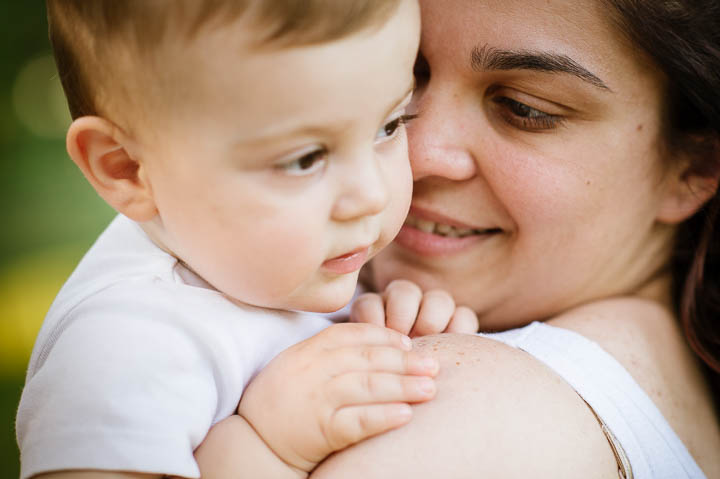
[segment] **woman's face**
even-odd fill
[[[416,66],[418,89],[414,104],[420,116],[409,126],[410,149],[415,181],[410,217],[393,245],[380,254],[373,264],[376,284],[379,288],[398,277],[414,280],[425,288],[444,288],[454,294],[457,302],[475,308],[485,329],[509,327],[544,318],[578,304],[611,295],[633,293],[643,286],[667,260],[673,228],[656,220],[668,190],[661,152],[662,76],[611,26],[606,7],[593,0],[421,0],[423,24],[420,56]]]

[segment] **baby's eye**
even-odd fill
[[[401,115],[394,118],[389,121],[379,129],[376,135],[376,142],[381,142],[391,138],[395,136],[399,129],[405,124],[416,117],[416,115],[406,115]]]
[[[323,148],[312,151],[296,159],[277,165],[278,170],[279,168],[282,172],[292,176],[304,176],[312,174],[323,169],[327,163],[327,150]]]

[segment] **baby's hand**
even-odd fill
[[[359,296],[351,307],[350,322],[367,323],[385,326],[412,337],[448,332],[455,333],[477,333],[479,326],[477,315],[469,308],[462,306],[456,306],[452,296],[444,290],[433,290],[423,293],[419,286],[407,280],[395,280],[388,285],[382,294],[368,293]]]
[[[427,401],[435,395],[434,377],[439,369],[437,361],[411,352],[411,343],[406,336],[386,328],[372,325],[343,323],[331,326],[314,336],[285,350],[269,363],[248,386],[243,395],[238,410],[276,455],[291,467],[308,472],[331,453],[369,437],[403,425],[411,419],[410,403]]]

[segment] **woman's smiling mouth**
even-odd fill
[[[400,232],[394,241],[401,246],[422,255],[437,256],[451,254],[464,249],[478,242],[503,232],[501,228],[494,227],[490,228],[474,228],[462,225],[442,221],[439,216],[415,210],[411,210]]]
[[[462,238],[473,235],[480,235],[501,232],[500,228],[480,229],[453,226],[445,223],[431,221],[426,219],[419,218],[410,214],[405,221],[404,226],[412,227],[426,233],[452,238]]]

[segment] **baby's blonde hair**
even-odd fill
[[[387,21],[402,0],[47,0],[47,7],[50,36],[59,73],[72,117],[101,114],[98,96],[99,91],[118,79],[113,67],[120,57],[118,45],[130,52],[129,56],[141,58],[151,53],[168,39],[172,30],[172,41],[189,41],[202,30],[225,25],[247,15],[259,45],[289,46],[308,45],[333,41]]]

